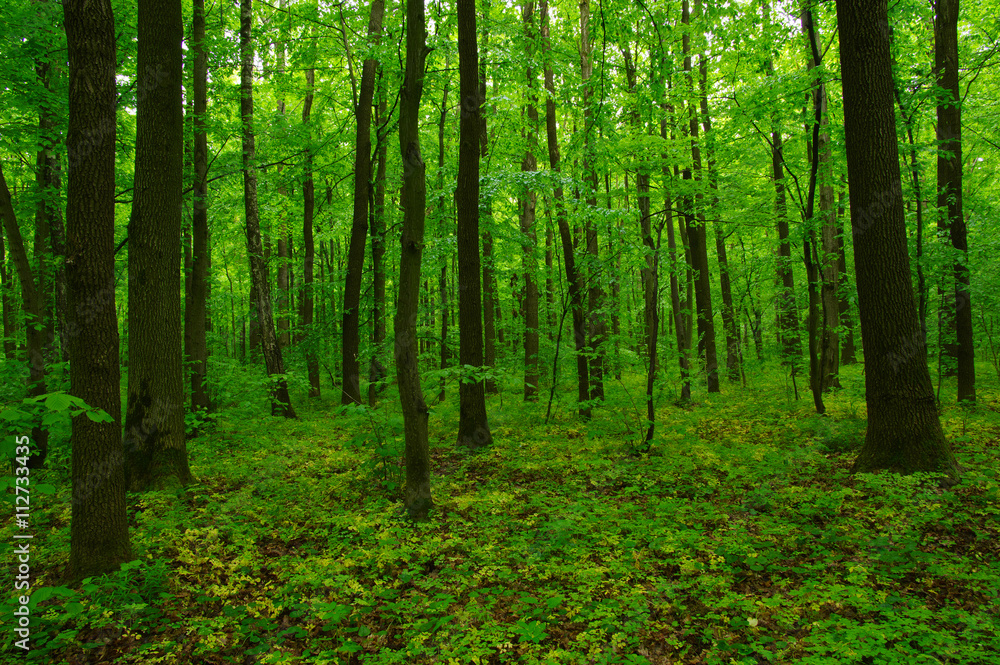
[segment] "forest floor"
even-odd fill
[[[1000,661],[1000,477],[1000,390],[983,385],[975,412],[945,404],[941,422],[965,471],[959,484],[944,490],[936,477],[849,473],[866,427],[861,368],[844,371],[845,389],[828,396],[829,416],[815,416],[806,393],[796,402],[776,369],[756,375],[748,388],[723,384],[722,396],[696,392],[694,404],[679,406],[660,393],[657,437],[650,451],[641,450],[642,378],[607,383],[608,402],[585,424],[563,403],[545,424],[545,402],[523,404],[511,380],[508,392],[489,400],[494,447],[476,455],[456,447],[457,407],[449,402],[432,408],[433,510],[429,523],[410,524],[400,504],[402,428],[394,386],[385,391],[381,407],[338,410],[330,391],[310,406],[299,394],[297,421],[270,418],[252,380],[233,377],[227,404],[210,428],[187,444],[197,483],[182,490],[129,496],[130,531],[136,560],[114,575],[90,579],[78,588],[52,586],[66,566],[69,547],[68,451],[57,451],[40,481],[55,489],[33,500],[35,590],[31,661],[62,663],[915,663],[994,664]],[[3,633],[3,661],[15,638],[9,626]],[[12,544],[13,524],[5,517],[0,538]],[[12,580],[16,564],[8,551],[6,567]],[[14,609],[5,595],[4,616]]]

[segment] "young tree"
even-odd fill
[[[404,424],[406,479],[404,501],[410,520],[425,521],[433,504],[430,487],[430,467],[428,433],[428,408],[424,400],[420,381],[416,327],[419,308],[420,277],[424,235],[426,195],[425,165],[420,152],[419,129],[420,101],[423,89],[424,65],[427,53],[424,2],[420,0],[406,0],[406,63],[400,98],[399,140],[403,167],[401,194],[402,222],[399,288],[394,326],[396,371]]]
[[[907,473],[918,471],[943,472],[954,478],[959,469],[942,431],[924,353],[924,344],[914,304],[906,237],[894,110],[887,1],[883,0],[837,0],[851,213],[862,340],[865,355],[868,426],[863,447],[854,465],[855,472],[885,469]]]
[[[958,383],[957,400],[976,402],[973,329],[969,271],[966,262],[968,249],[966,223],[963,215],[962,182],[961,97],[959,85],[958,38],[959,0],[936,0],[934,28],[935,40],[935,59],[934,70],[944,94],[937,105],[937,137],[939,144],[937,164],[938,189],[937,204],[942,213],[938,228],[946,233],[957,255],[953,268],[954,288],[954,299],[946,299],[947,319],[953,319],[957,337],[957,346],[953,348],[957,363]]]
[[[371,191],[371,123],[376,71],[379,62],[370,56],[363,63],[361,83],[355,111],[356,124],[353,215],[344,294],[342,361],[343,383],[341,397],[341,404],[360,403],[360,362],[359,355],[360,333],[360,300],[365,247],[368,231],[369,199]],[[372,0],[368,28],[368,37],[375,45],[380,40],[384,10],[384,0]]]
[[[476,25],[475,0],[457,0],[458,47],[460,82],[460,134],[458,179],[456,193],[458,224],[457,242],[458,248],[459,292],[460,362],[463,366],[482,367],[484,363],[479,233],[479,145],[482,119]],[[458,443],[471,448],[483,448],[493,443],[486,411],[484,381],[466,378],[459,383],[460,413]]]
[[[536,194],[531,187],[522,195],[520,215],[520,227],[523,251],[522,268],[525,295],[524,306],[525,325],[524,342],[524,401],[537,401],[539,374],[539,309],[538,288],[535,276],[537,262],[535,258],[536,236],[535,228],[536,212]],[[537,107],[537,82],[533,67],[536,33],[534,18],[535,6],[534,0],[526,0],[522,9],[527,60],[526,75],[528,97],[524,107],[524,113],[528,123],[526,130],[527,146],[522,160],[521,171],[528,175],[538,170],[536,157],[538,116]]]
[[[282,415],[288,418],[297,417],[290,401],[281,350],[277,342],[273,319],[268,272],[261,238],[257,191],[257,180],[255,160],[255,136],[253,126],[253,72],[254,56],[251,38],[252,24],[252,0],[241,0],[240,50],[241,54],[241,98],[240,109],[243,126],[242,133],[243,154],[242,161],[246,233],[251,276],[251,296],[260,326],[260,343],[268,376],[278,376],[274,381],[271,399],[272,415]]]
[[[174,481],[186,486],[192,479],[188,463],[185,436],[180,287],[181,229],[183,170],[182,55],[183,27],[180,0],[140,0],[138,6],[138,68],[135,166],[135,188],[129,231],[129,355],[128,393],[124,437],[127,484],[132,491],[145,491]]]
[[[15,359],[14,326],[14,317],[12,313],[13,302],[10,296],[12,288],[10,274],[6,268],[6,261],[5,248],[2,231],[0,234],[0,306],[2,306],[2,328],[4,356],[5,360],[11,361]]]
[[[319,363],[315,347],[315,336],[312,331],[314,320],[314,283],[315,251],[314,228],[315,188],[313,173],[313,157],[311,112],[314,99],[315,85],[315,52],[311,51],[311,66],[305,71],[307,88],[302,111],[302,122],[306,129],[307,143],[304,159],[304,173],[302,189],[303,199],[303,291],[300,300],[300,318],[302,326],[309,338],[306,342],[306,352],[307,373],[310,386],[309,397],[320,397],[320,386]]]
[[[74,580],[111,571],[132,558],[128,530],[121,422],[119,339],[115,303],[114,238],[116,111],[116,69],[114,20],[110,0],[64,0],[63,7],[68,46],[69,86],[67,237],[67,268],[71,393],[93,407],[103,409],[112,419],[97,423],[84,414],[73,418],[71,439],[73,492],[68,577]]]
[[[585,305],[583,301],[583,284],[577,269],[574,253],[574,246],[566,214],[563,186],[561,180],[560,153],[558,145],[554,98],[555,91],[552,61],[553,52],[549,36],[548,0],[540,0],[541,39],[546,53],[544,72],[544,84],[548,94],[546,100],[546,120],[547,142],[550,168],[556,177],[553,195],[558,229],[563,249],[564,264],[567,280],[573,324],[574,339],[577,358],[578,392],[579,416],[589,419],[591,415],[591,408],[583,405],[590,401],[589,368],[585,351],[587,346]]]

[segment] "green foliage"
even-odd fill
[[[511,392],[490,415],[496,446],[473,457],[453,445],[457,408],[446,402],[431,415],[435,510],[428,524],[410,524],[400,506],[402,425],[392,409],[312,403],[297,421],[246,415],[263,406],[233,407],[220,413],[211,435],[189,440],[193,470],[201,482],[177,493],[155,492],[129,498],[137,560],[117,573],[65,589],[47,572],[66,550],[66,487],[42,500],[35,516],[50,535],[39,541],[33,662],[65,662],[86,649],[106,649],[108,663],[146,663],[217,657],[273,663],[447,663],[451,662],[596,663],[915,662],[928,654],[940,663],[988,663],[1000,657],[993,619],[1000,607],[999,488],[993,440],[1000,420],[990,407],[971,413],[946,406],[941,419],[966,471],[959,485],[944,490],[935,475],[847,474],[854,453],[840,442],[860,436],[864,425],[849,397],[861,371],[844,372],[845,389],[828,397],[829,417],[813,417],[806,402],[788,402],[776,367],[757,388],[720,397],[696,394],[690,409],[665,407],[658,412],[659,434],[646,455],[631,450],[618,414],[631,408],[625,389],[635,392],[642,379],[625,374],[587,425],[562,412],[546,427],[536,405],[520,405]],[[998,395],[984,390],[980,401],[995,406]]]

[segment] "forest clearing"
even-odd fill
[[[997,6],[947,0],[596,0],[8,0],[0,5],[0,443],[5,624],[0,659],[44,663],[739,663],[934,663],[989,665],[999,662],[1000,235]]]

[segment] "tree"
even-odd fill
[[[354,206],[344,294],[342,361],[342,383],[341,404],[360,403],[360,364],[359,355],[360,333],[360,299],[365,246],[368,231],[369,199],[371,191],[371,123],[376,71],[378,61],[371,56],[363,62],[361,85],[355,109],[356,126],[354,182]],[[367,35],[374,45],[378,43],[381,34],[385,0],[372,0]]]
[[[302,189],[303,200],[303,292],[300,301],[301,312],[300,317],[303,328],[309,337],[306,341],[306,353],[307,373],[310,386],[309,397],[320,397],[319,361],[314,347],[315,339],[312,329],[314,321],[314,278],[315,256],[314,226],[315,186],[313,174],[313,158],[311,112],[314,99],[315,83],[314,51],[311,55],[310,67],[306,71],[306,84],[307,88],[302,111],[302,122],[306,129],[306,137],[307,145],[304,160],[304,173]]]
[[[589,378],[589,368],[586,353],[587,342],[586,331],[586,312],[583,297],[583,284],[576,265],[573,242],[566,214],[563,186],[561,180],[560,154],[557,133],[554,75],[552,65],[553,52],[549,36],[548,1],[540,0],[541,37],[546,53],[544,72],[544,84],[548,94],[546,100],[546,121],[547,143],[550,169],[555,177],[553,196],[558,229],[563,249],[564,267],[566,273],[572,317],[577,366],[579,415],[587,419],[591,418]]]
[[[942,213],[938,227],[946,233],[957,255],[953,268],[954,288],[954,299],[947,303],[947,318],[954,320],[957,342],[954,352],[957,362],[957,400],[976,402],[973,329],[969,271],[966,263],[968,250],[967,232],[963,211],[962,170],[962,137],[961,98],[959,86],[958,29],[959,0],[936,0],[934,25],[935,45],[935,73],[944,92],[937,106],[937,138],[939,143],[937,165],[938,189],[937,204]]]
[[[192,481],[185,442],[180,283],[183,136],[181,44],[183,29],[180,0],[140,0],[138,7],[138,66],[135,171],[135,191],[129,230],[129,372],[125,433],[126,479],[131,491],[142,491],[175,481],[185,485]]]
[[[185,309],[185,354],[191,366],[191,406],[193,411],[208,411],[212,406],[207,382],[208,350],[206,334],[210,327],[207,306],[210,290],[211,253],[209,249],[208,206],[208,185],[207,181],[208,163],[206,115],[207,109],[207,60],[204,0],[194,0],[192,25],[194,140],[194,164],[195,179],[193,189],[192,224],[192,263],[190,279],[190,296]]]
[[[297,416],[291,404],[284,372],[284,366],[281,350],[278,345],[274,326],[268,274],[261,238],[257,191],[257,180],[255,160],[255,136],[253,126],[253,48],[251,40],[252,20],[252,0],[241,0],[240,50],[241,54],[241,104],[243,158],[242,156],[246,234],[251,276],[251,297],[260,327],[260,343],[268,376],[274,377],[271,401],[272,415],[282,415],[289,419]]]
[[[894,110],[887,1],[883,0],[837,0],[851,214],[862,341],[865,356],[868,426],[864,444],[854,466],[855,471],[886,469],[907,473],[918,471],[942,472],[954,478],[958,472],[957,464],[942,431],[925,358],[924,344],[914,302],[906,237]]]
[[[73,492],[68,577],[74,580],[114,570],[132,558],[128,530],[121,422],[119,340],[115,301],[114,246],[115,152],[116,137],[115,28],[110,0],[64,0],[63,6],[68,45],[69,85],[67,240],[68,327],[71,393],[108,414],[111,420],[94,421],[84,414],[73,418],[71,439]]]
[[[479,239],[479,144],[482,133],[481,99],[477,42],[475,0],[457,0],[457,17],[460,84],[460,134],[458,179],[456,193],[458,228],[457,232],[459,284],[459,359],[462,366],[478,368],[484,365],[480,252]],[[460,412],[458,443],[471,448],[484,448],[492,443],[485,403],[485,385],[481,379],[464,377],[459,384]]]
[[[539,309],[538,288],[535,276],[537,262],[535,256],[536,239],[535,226],[537,197],[533,187],[529,186],[521,198],[520,225],[522,248],[522,269],[525,295],[524,306],[525,323],[524,344],[524,401],[537,401],[539,374]],[[528,98],[524,106],[524,112],[528,122],[527,133],[527,144],[522,161],[521,169],[528,177],[538,169],[536,157],[538,116],[537,107],[537,82],[533,67],[534,44],[536,39],[534,19],[535,0],[526,0],[522,9],[527,60],[526,75]]]
[[[416,327],[419,309],[420,276],[424,237],[426,194],[425,165],[420,152],[419,129],[420,101],[423,89],[424,65],[427,53],[424,2],[420,0],[406,0],[406,64],[400,96],[399,137],[403,171],[400,197],[403,214],[398,298],[394,323],[396,372],[404,423],[406,478],[404,501],[408,516],[415,521],[426,521],[433,504],[430,487],[430,467],[428,433],[429,410],[424,400],[420,381]]]
[[[9,188],[0,163],[0,213],[7,236],[21,288],[22,303],[25,319],[25,332],[28,370],[27,387],[27,397],[35,397],[46,393],[45,349],[46,341],[44,321],[45,317],[44,296],[33,272],[24,242],[17,222]],[[31,436],[34,448],[29,459],[29,468],[42,468],[48,452],[48,430],[39,423],[33,426]]]

